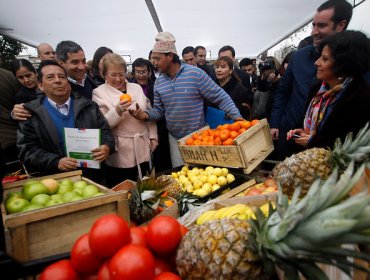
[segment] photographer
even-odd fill
[[[280,65],[275,57],[269,56],[264,61],[260,62],[258,66],[260,74],[257,81],[257,89],[254,94],[252,110],[252,119],[257,119],[270,118],[271,111],[274,97],[274,92],[278,85],[279,79],[280,77],[278,71]]]

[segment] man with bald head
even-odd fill
[[[56,55],[55,51],[52,46],[47,43],[41,43],[37,48],[37,50],[38,56],[41,61],[48,60],[56,60]]]

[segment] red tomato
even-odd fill
[[[117,251],[125,245],[130,243],[130,232],[128,224],[124,219],[119,216],[115,214],[108,214],[101,217],[95,221],[89,233],[89,243],[90,247],[94,254],[100,257],[110,257],[114,255]]]
[[[156,257],[154,257],[155,265],[155,275],[158,275],[162,273],[167,271],[171,271],[171,268],[168,263],[164,260],[160,258]]]
[[[97,280],[98,278],[97,274],[80,274],[80,280]]]
[[[155,253],[164,254],[174,252],[177,248],[182,238],[181,230],[180,228],[180,224],[175,218],[168,216],[158,216],[151,220],[148,226],[147,237],[147,242],[149,246]]]
[[[147,230],[148,226],[140,226],[140,228],[146,232],[147,232]]]
[[[184,236],[189,230],[187,227],[181,224],[180,223],[180,227],[182,236]]]
[[[139,227],[132,227],[134,228],[130,228],[131,238],[131,244],[133,244],[140,245],[145,247],[147,246],[146,241],[146,232],[142,229]]]
[[[98,280],[110,280],[109,266],[110,258],[103,263],[99,269],[98,274]]]
[[[61,260],[54,263],[45,268],[41,274],[39,280],[79,280],[79,278],[78,274],[73,267],[71,262],[68,258],[68,260]]]
[[[137,224],[135,222],[131,221],[130,220],[129,226],[130,228],[135,227],[137,227]]]
[[[72,248],[71,253],[71,262],[76,271],[83,273],[90,274],[97,272],[102,262],[102,259],[93,254],[89,245],[89,234],[84,234],[75,242]]]
[[[129,244],[120,249],[112,258],[109,264],[110,278],[112,280],[121,280],[125,279],[134,280],[152,280],[154,276],[154,258],[152,254],[148,249],[144,247],[139,245]]]
[[[181,280],[181,279],[177,274],[170,272],[164,272],[156,276],[153,280]]]

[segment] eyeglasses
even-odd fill
[[[149,72],[146,70],[142,71],[135,71],[135,75],[139,75],[137,76],[143,75],[147,75]]]

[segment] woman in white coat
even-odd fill
[[[150,102],[144,94],[140,85],[128,82],[125,77],[127,69],[126,63],[120,55],[116,54],[109,54],[104,57],[102,70],[106,83],[93,90],[93,99],[99,106],[110,126],[116,142],[116,150],[106,161],[106,170],[107,186],[111,188],[117,184],[127,179],[136,180],[147,174],[150,170],[152,152],[154,151],[158,144],[157,128],[155,123],[138,120],[132,117],[128,112],[128,108],[133,108],[137,104],[142,108],[150,109]],[[124,94],[128,95],[132,98],[120,98]]]

